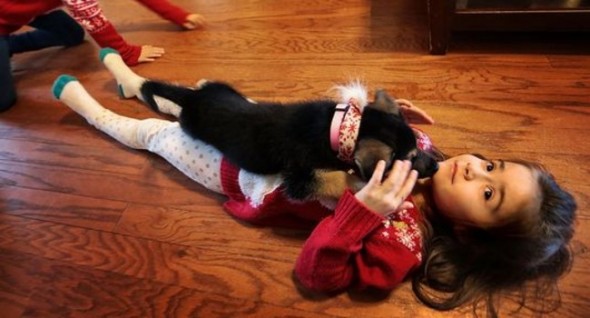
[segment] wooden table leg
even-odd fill
[[[455,0],[427,0],[429,27],[429,50],[430,54],[438,55],[442,55],[446,54],[448,48],[451,32],[451,27],[452,19],[455,9]]]

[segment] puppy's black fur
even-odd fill
[[[354,166],[339,160],[330,146],[330,126],[337,102],[329,100],[320,100],[286,104],[269,102],[253,103],[228,84],[217,82],[208,82],[198,89],[187,88],[156,81],[146,81],[141,88],[143,98],[153,109],[158,110],[154,96],[164,97],[182,107],[179,119],[182,129],[191,136],[214,146],[236,165],[251,172],[263,174],[284,173],[286,192],[291,198],[304,199],[313,196],[319,187],[315,169],[355,170],[364,180],[370,178],[378,161],[385,160],[389,168],[396,159],[412,159],[414,169],[418,170],[421,177],[431,176],[438,168],[436,161],[416,147],[416,141],[413,131],[401,117],[398,105],[382,89],[376,93],[375,100],[364,108],[354,154]]]

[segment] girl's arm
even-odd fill
[[[299,281],[304,287],[313,291],[327,293],[338,292],[353,286],[361,289],[368,288],[374,288],[384,290],[390,290],[400,283],[407,276],[408,272],[419,264],[418,258],[405,246],[388,234],[382,223],[387,222],[385,218],[369,210],[357,200],[351,192],[347,191],[339,202],[334,214],[326,218],[318,224],[306,242],[296,263],[295,274]]]
[[[430,125],[434,124],[434,119],[429,115],[425,111],[418,107],[408,100],[404,99],[397,99],[396,101],[399,105],[403,116],[409,124],[425,124]]]
[[[142,47],[128,44],[117,32],[111,23],[105,17],[97,0],[63,0],[63,4],[68,10],[76,21],[85,28],[88,33],[90,34],[100,47],[110,47],[118,51],[127,65],[135,65],[141,62],[152,61],[163,54],[163,49],[147,45]]]
[[[182,8],[171,3],[166,0],[135,0],[145,6],[163,18],[187,29],[193,29],[200,26],[204,25],[204,19],[201,15],[194,13],[190,13]]]
[[[412,204],[404,200],[409,196],[417,178],[417,173],[411,169],[410,162],[396,161],[388,176],[384,180],[385,163],[380,161],[367,185],[354,195],[348,189],[339,202],[333,214],[320,222],[304,245],[302,252],[297,262],[295,272],[300,282],[308,289],[324,292],[338,291],[354,285],[361,288],[371,287],[386,290],[392,288],[401,282],[411,269],[418,265],[419,261],[416,254],[419,238],[417,231],[409,220],[397,219],[394,223],[388,215],[404,209],[414,209]],[[397,224],[396,228],[391,224]]]

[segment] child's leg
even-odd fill
[[[222,156],[220,152],[213,147],[200,141],[191,138],[185,134],[177,123],[159,119],[151,119],[139,120],[118,115],[106,109],[90,96],[84,88],[75,78],[63,74],[55,82],[53,86],[53,95],[87,120],[92,125],[128,147],[148,150],[161,156],[190,178],[213,191],[222,193],[221,180],[219,174]]]
[[[136,97],[144,102],[143,97],[140,92],[141,86],[148,80],[140,76],[133,72],[124,62],[121,56],[115,50],[108,48],[103,48],[100,52],[100,59],[115,78],[118,84],[119,93],[121,97],[128,98]],[[181,109],[178,105],[167,99],[156,96],[154,98],[158,107],[158,111],[178,117],[180,113]]]
[[[16,91],[13,80],[10,62],[10,55],[8,43],[6,37],[0,37],[0,84],[0,106],[0,112],[8,109],[14,105],[16,101]]]
[[[36,30],[22,33],[9,35],[8,40],[11,55],[17,53],[32,51],[54,46],[73,46],[83,42],[85,33],[84,30],[75,20],[62,10],[58,10],[36,17],[29,25]]]

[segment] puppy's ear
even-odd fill
[[[396,116],[400,116],[400,110],[399,106],[394,99],[387,94],[385,90],[381,89],[376,90],[374,103],[368,105],[368,107],[372,107],[381,111],[392,114]]]
[[[354,155],[354,159],[357,170],[362,180],[367,181],[370,179],[379,160],[384,160],[386,163],[386,167],[390,167],[394,156],[394,152],[392,148],[388,146],[384,143],[378,140],[372,139],[361,139],[357,144]]]

